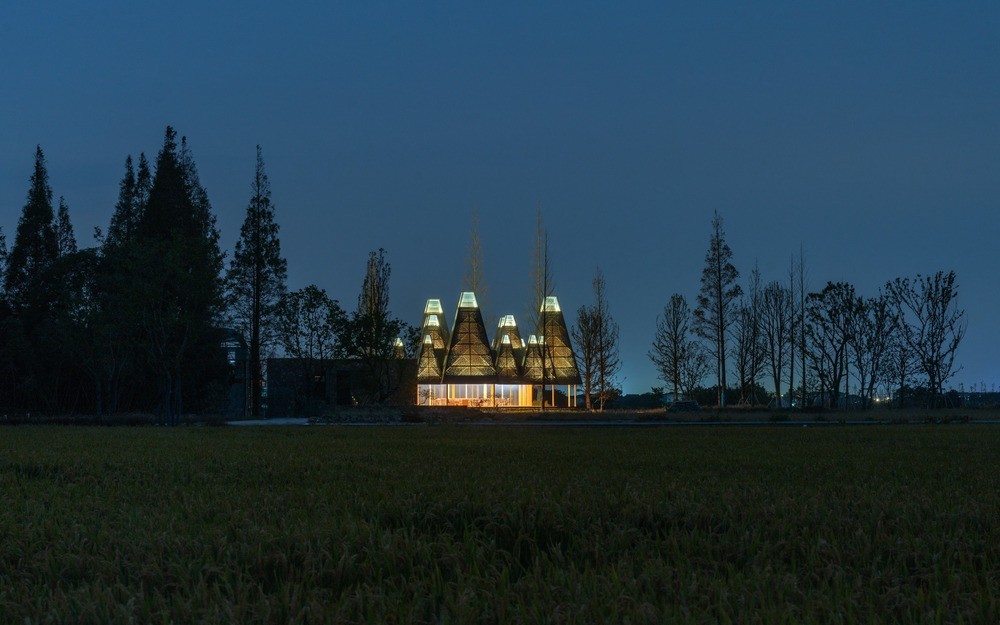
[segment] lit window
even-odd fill
[[[462,292],[460,299],[459,308],[478,308],[477,301],[474,292]]]

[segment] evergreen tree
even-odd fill
[[[249,348],[248,369],[250,384],[250,414],[259,418],[263,377],[262,364],[263,352],[274,342],[277,306],[285,292],[287,264],[281,255],[278,226],[275,221],[269,181],[264,169],[261,149],[258,144],[254,178],[251,184],[251,195],[246,214],[226,277],[227,302],[231,319],[243,336]]]
[[[131,155],[128,155],[125,162],[125,173],[119,185],[119,196],[112,215],[104,245],[106,251],[121,248],[134,235],[140,214],[137,193],[137,182]],[[145,174],[148,178],[148,166]]]
[[[76,253],[77,251],[77,244],[71,222],[69,216],[68,207],[65,202],[64,198],[60,195],[56,226],[58,253],[60,257]]]
[[[49,185],[44,155],[41,148],[36,146],[34,170],[32,175],[26,203],[19,221],[12,249],[9,254],[5,281],[5,285],[8,295],[15,300],[20,298],[24,289],[56,259],[59,251],[52,205],[52,191]]]
[[[224,363],[219,346],[219,335],[215,326],[221,303],[221,282],[222,256],[218,248],[218,236],[207,195],[201,186],[189,150],[178,153],[175,130],[168,126],[157,163],[147,204],[139,221],[133,255],[135,297],[139,307],[143,330],[143,349],[156,375],[160,396],[157,412],[164,423],[177,424],[181,415],[184,383],[206,384],[219,372],[213,368]],[[204,399],[204,394],[195,394],[196,399]]]

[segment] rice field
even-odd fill
[[[580,428],[445,426],[436,427],[158,428],[0,427],[0,623],[997,623],[1000,615],[1000,426],[949,425],[800,428]]]

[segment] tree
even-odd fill
[[[125,173],[119,185],[119,196],[112,215],[103,247],[106,252],[115,249],[120,249],[133,238],[141,213],[141,209],[137,193],[137,183],[131,155],[128,155],[125,162]],[[148,166],[145,173],[148,177]]]
[[[544,341],[545,328],[547,327],[547,313],[545,305],[545,298],[552,292],[554,285],[548,243],[548,237],[547,232],[543,225],[541,208],[537,210],[536,227],[536,242],[532,275],[533,280],[532,301],[533,306],[529,314],[529,323],[535,327],[535,333],[540,343],[541,379],[539,410],[544,410],[545,400],[546,378],[549,372],[551,359],[550,350],[552,346]],[[555,392],[553,387],[553,403]]]
[[[935,402],[943,396],[943,384],[957,372],[955,365],[955,356],[966,330],[965,310],[957,307],[958,288],[955,271],[939,271],[932,275],[917,275],[915,279],[898,278],[887,284],[886,289],[900,321],[900,337],[912,353],[925,377],[930,401]]]
[[[145,209],[137,226],[137,234],[129,263],[134,268],[133,281],[142,326],[142,348],[155,375],[159,392],[158,415],[163,423],[178,424],[183,405],[185,381],[192,387],[203,387],[216,378],[208,373],[223,363],[217,324],[222,302],[221,278],[222,258],[210,205],[185,140],[178,153],[175,130],[168,126],[165,132],[164,143],[157,157],[156,170]]]
[[[19,221],[13,245],[8,258],[5,279],[5,288],[9,297],[15,300],[20,299],[23,291],[35,277],[39,276],[58,256],[59,250],[52,205],[52,191],[49,185],[44,155],[40,146],[36,146],[35,161],[26,203]]]
[[[582,373],[588,410],[592,409],[591,394],[596,393],[598,410],[602,411],[607,401],[617,395],[614,379],[620,367],[618,348],[619,329],[611,315],[606,294],[606,280],[598,267],[592,282],[594,292],[594,305],[587,307],[581,307],[578,312],[577,325],[572,329],[573,339],[579,349],[576,355]]]
[[[774,383],[776,406],[782,405],[781,381],[786,361],[791,365],[791,356],[785,350],[793,332],[792,322],[794,311],[792,307],[792,292],[775,281],[768,284],[763,291],[760,325],[763,342],[765,346],[765,355]]]
[[[740,304],[733,325],[733,332],[735,343],[735,360],[736,372],[739,379],[740,403],[753,405],[760,401],[757,391],[759,387],[757,383],[761,376],[764,363],[764,345],[761,339],[760,322],[762,302],[762,293],[759,270],[755,267],[751,273],[747,295]]]
[[[886,379],[885,369],[889,366],[888,359],[892,333],[896,322],[890,302],[883,294],[875,298],[864,299],[858,298],[854,307],[855,317],[852,323],[853,330],[850,339],[853,363],[859,384],[859,394],[865,407],[870,407],[878,383]]]
[[[471,235],[467,260],[467,272],[463,282],[464,290],[474,292],[481,309],[485,309],[488,296],[486,285],[483,275],[481,242],[478,231],[478,214],[473,211]]]
[[[584,388],[585,398],[585,406],[587,411],[592,411],[592,396],[596,385],[597,371],[597,322],[595,313],[592,306],[585,305],[578,308],[576,323],[571,330],[572,339],[577,348],[575,352]]]
[[[313,382],[318,376],[322,376],[323,361],[343,357],[345,353],[345,327],[347,323],[347,316],[337,301],[329,298],[325,291],[314,285],[310,285],[301,290],[285,293],[276,306],[274,327],[276,339],[287,356],[298,360],[302,368],[302,376],[300,386],[300,399],[311,400],[318,399],[319,390]]]
[[[360,360],[368,376],[369,387],[366,401],[377,403],[384,402],[395,392],[402,380],[402,364],[397,357],[396,338],[404,339],[404,354],[413,351],[416,333],[409,326],[393,316],[389,309],[389,281],[391,269],[385,257],[385,249],[370,252],[357,307],[351,317],[347,339],[348,355]]]
[[[674,293],[671,297],[658,320],[652,348],[647,355],[658,369],[660,378],[673,387],[673,399],[678,402],[685,384],[685,368],[690,357],[690,332],[691,312],[686,300],[682,295]]]
[[[60,195],[56,224],[58,255],[63,256],[73,254],[77,252],[77,244],[71,222],[69,217],[68,208],[63,197]]]
[[[276,308],[286,289],[287,262],[281,256],[278,226],[275,221],[269,181],[264,169],[261,149],[258,144],[255,174],[251,186],[251,195],[246,214],[226,277],[227,300],[229,316],[248,345],[248,367],[250,383],[250,414],[255,418],[259,417],[263,382],[262,353],[273,343],[276,318]]]
[[[711,355],[699,341],[692,340],[687,343],[684,352],[684,358],[681,362],[681,389],[684,397],[690,398],[708,373],[711,367]]]
[[[706,259],[706,265],[701,278],[701,287],[695,316],[696,320],[695,327],[698,334],[708,341],[708,349],[715,359],[718,384],[718,405],[723,408],[726,404],[726,356],[728,341],[728,332],[737,311],[738,298],[742,295],[742,290],[737,281],[739,274],[731,262],[732,252],[726,241],[721,216],[716,212],[712,221],[712,232]]]
[[[606,292],[606,282],[602,272],[598,266],[593,279],[595,324],[597,332],[597,348],[596,353],[598,410],[602,412],[606,402],[619,394],[618,390],[615,385],[615,379],[621,366],[618,344],[619,338],[619,327],[611,314]]]
[[[837,407],[840,395],[840,386],[846,375],[848,346],[850,341],[856,301],[854,287],[848,284],[828,282],[822,292],[809,294],[807,302],[807,315],[808,319],[807,334],[809,338],[811,367],[816,374],[820,384],[821,398],[828,392],[831,407]]]

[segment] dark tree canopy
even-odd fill
[[[15,297],[27,286],[30,280],[37,276],[58,257],[59,249],[52,203],[52,191],[49,185],[44,155],[41,147],[37,146],[27,199],[20,218],[12,248],[9,254],[5,285],[7,292]]]
[[[59,256],[69,255],[77,252],[77,244],[74,232],[69,216],[68,207],[63,197],[60,196],[57,217],[56,226],[58,253]]]
[[[179,154],[174,129],[167,127],[162,148],[159,154],[147,204],[139,223],[132,257],[134,296],[139,308],[143,331],[143,344],[147,359],[156,373],[160,395],[157,411],[164,422],[177,423],[181,414],[184,382],[196,386],[203,378],[200,373],[220,359],[218,324],[222,300],[221,279],[222,255],[217,246],[218,237],[207,196],[199,181],[189,149]]]

